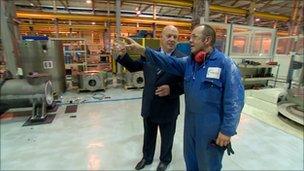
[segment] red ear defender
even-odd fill
[[[200,51],[195,55],[194,60],[198,63],[203,63],[207,54],[207,53],[203,51]]]

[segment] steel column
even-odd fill
[[[18,24],[15,19],[16,12],[15,9],[14,1],[10,0],[1,0],[1,37],[2,43],[6,64],[6,66],[11,73],[12,73],[14,77],[16,77],[17,71],[17,67],[20,67],[20,52],[18,46],[19,43]]]

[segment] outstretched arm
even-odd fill
[[[112,54],[115,60],[127,69],[128,71],[133,72],[139,71],[143,70],[143,66],[145,61],[144,57],[139,58],[141,59],[134,60],[131,58],[127,52],[126,43],[117,39],[116,39],[113,45]]]
[[[147,57],[147,62],[150,62],[151,64],[156,66],[160,68],[169,73],[180,76],[184,76],[185,69],[187,61],[187,57],[182,58],[178,58],[166,55],[149,48],[146,48],[145,53],[146,59]]]
[[[136,53],[142,55],[142,56],[147,58],[147,62],[150,62],[151,64],[156,66],[168,72],[169,73],[177,75],[182,76],[184,75],[185,67],[187,62],[187,58],[177,58],[165,55],[159,52],[153,50],[149,48],[146,48],[140,45],[136,42],[130,38],[122,37],[122,38],[125,42],[121,41],[117,42],[116,47],[116,49],[118,49],[120,53],[120,55],[125,55],[127,51],[128,52]]]

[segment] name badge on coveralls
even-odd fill
[[[221,68],[217,67],[209,67],[207,71],[206,79],[207,78],[219,79],[220,78]]]

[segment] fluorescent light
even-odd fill
[[[86,0],[86,3],[91,4],[93,2],[90,0]]]

